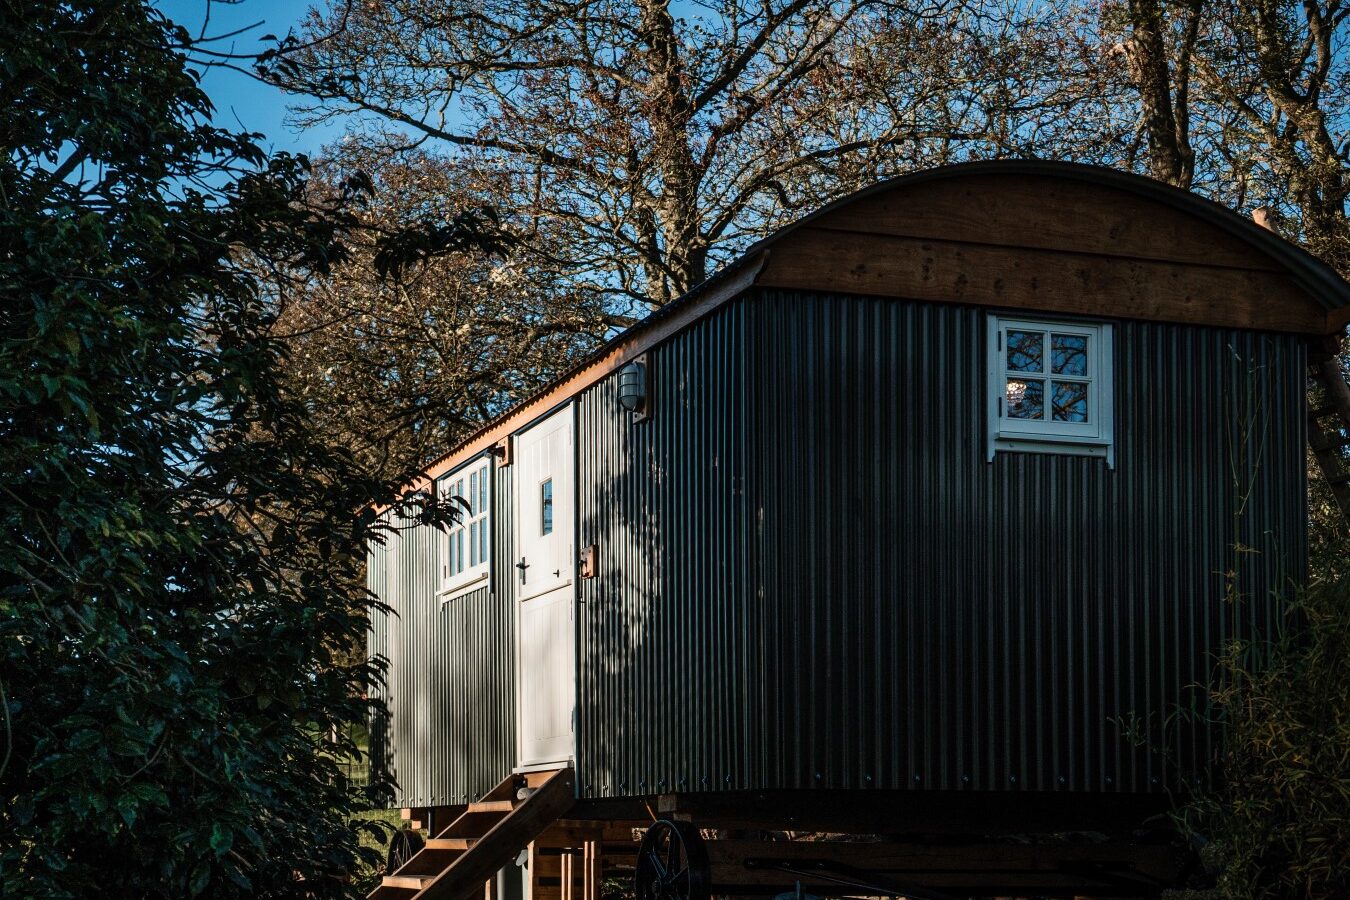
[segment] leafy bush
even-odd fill
[[[1184,830],[1203,841],[1202,859],[1217,876],[1216,887],[1202,895],[1229,898],[1321,898],[1350,896],[1350,578],[1319,581],[1286,606],[1286,632],[1269,646],[1233,644],[1223,653],[1211,697],[1225,735],[1220,781],[1214,790],[1196,797],[1179,811],[1178,820]]]

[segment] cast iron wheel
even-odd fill
[[[405,828],[394,833],[390,841],[387,857],[385,871],[385,875],[392,875],[405,864],[425,846],[425,841],[417,831]]]
[[[649,827],[638,852],[634,880],[637,900],[709,900],[707,856],[705,846],[697,828],[685,822],[666,820],[658,820]]]

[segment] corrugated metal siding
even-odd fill
[[[580,544],[599,543],[602,577],[584,583],[579,624],[581,777],[588,797],[700,789],[845,788],[1159,790],[1208,753],[1204,737],[1176,728],[1159,741],[1163,753],[1131,748],[1120,736],[1119,722],[1133,714],[1156,726],[1209,677],[1211,651],[1226,636],[1271,628],[1269,593],[1301,575],[1304,562],[1303,350],[1296,338],[1126,321],[1116,329],[1116,469],[1091,458],[1032,454],[985,455],[985,311],[957,306],[772,293],[732,304],[655,351],[656,405],[652,421],[632,426],[618,409],[613,378],[583,394],[580,406]],[[1224,602],[1225,575],[1237,557],[1244,602]]]
[[[389,612],[379,607],[372,607],[369,612],[367,654],[373,665],[372,680],[368,687],[368,695],[373,702],[369,723],[369,736],[368,751],[372,783],[389,777],[392,751],[391,721],[388,704],[391,697],[391,673],[388,667],[389,653]],[[367,563],[367,588],[376,597],[387,603],[390,596],[388,585],[388,544],[371,546]],[[393,796],[382,798],[392,806]]]
[[[651,356],[653,419],[633,426],[618,406],[616,378],[609,378],[582,395],[578,404],[579,545],[598,544],[599,577],[581,582],[578,622],[580,789],[589,796],[655,793],[720,786],[733,771],[743,778],[751,771],[746,694],[761,682],[753,639],[762,629],[752,602],[754,529],[747,493],[748,439],[744,355],[747,309],[737,302],[693,326]]]
[[[399,785],[393,806],[453,805],[477,798],[496,784],[515,765],[514,676],[514,611],[509,579],[511,555],[510,468],[493,467],[492,499],[493,580],[481,589],[441,604],[437,597],[436,529],[403,520],[400,533],[370,554],[370,588],[396,611],[391,617],[374,616],[372,635],[386,630],[383,647],[390,661],[386,694],[390,718],[388,768]],[[372,639],[371,652],[376,653],[382,644]]]

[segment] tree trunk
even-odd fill
[[[1132,33],[1124,44],[1130,77],[1139,92],[1147,141],[1149,170],[1153,178],[1189,190],[1194,174],[1195,156],[1190,144],[1187,102],[1188,57],[1198,21],[1199,4],[1189,5],[1182,46],[1183,56],[1176,75],[1177,94],[1175,104],[1173,94],[1173,74],[1169,65],[1163,10],[1159,0],[1129,0],[1128,11]]]
[[[707,246],[701,233],[698,198],[702,174],[690,148],[688,127],[693,113],[681,54],[681,44],[666,0],[643,0],[641,34],[648,50],[649,78],[646,87],[647,118],[651,126],[654,141],[653,154],[660,185],[654,208],[665,249],[664,284],[652,286],[651,295],[658,304],[668,302],[702,281],[706,274]]]

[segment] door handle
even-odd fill
[[[526,571],[529,566],[524,556],[522,556],[519,562],[514,565],[520,571],[520,584],[524,585],[526,582]]]
[[[555,577],[560,577],[560,570],[555,570],[553,574],[554,574]]]

